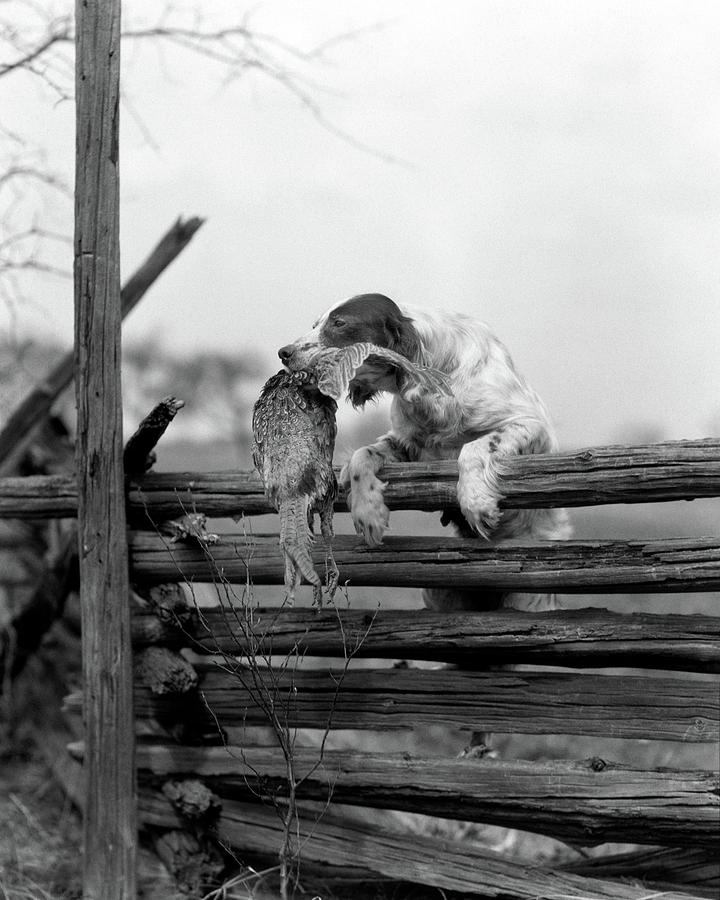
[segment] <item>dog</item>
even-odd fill
[[[511,538],[568,539],[571,530],[564,509],[500,510],[501,493],[498,484],[498,465],[505,456],[556,451],[557,441],[550,419],[541,399],[518,372],[506,348],[485,324],[465,314],[398,305],[383,294],[360,294],[333,307],[317,320],[310,331],[277,351],[282,363],[290,370],[300,370],[319,348],[344,347],[357,342],[369,342],[396,351],[415,363],[443,372],[449,388],[448,397],[405,389],[402,373],[388,364],[364,364],[349,385],[349,398],[359,408],[382,392],[392,393],[391,430],[371,445],[355,450],[339,478],[348,491],[349,506],[356,530],[370,547],[379,545],[389,524],[389,512],[383,500],[384,483],[377,476],[387,462],[457,459],[459,472],[457,491],[460,510],[445,511],[442,524],[453,524],[460,536],[499,541]],[[504,607],[533,610],[556,608],[555,596],[481,589],[433,588],[423,590],[424,605],[437,610],[486,610]]]

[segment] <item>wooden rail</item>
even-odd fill
[[[715,773],[645,770],[596,758],[577,762],[560,761],[546,762],[424,758],[401,754],[360,753],[296,749],[294,764],[300,783],[298,790],[303,799],[323,801],[332,794],[333,802],[417,812],[441,817],[492,823],[531,831],[586,845],[609,841],[676,846],[717,846],[719,776]],[[261,795],[285,796],[288,765],[278,747],[196,747],[145,743],[138,747],[138,770],[170,778],[201,778],[217,795],[248,799]]]
[[[695,743],[718,742],[720,715],[717,678],[687,679],[630,675],[607,675],[560,672],[490,672],[393,668],[350,670],[339,680],[337,671],[303,669],[291,672],[268,668],[260,695],[269,697],[289,727],[366,729],[404,728],[431,725],[467,730],[530,734],[568,734]],[[135,705],[137,716],[171,722],[205,722],[208,728],[267,724],[267,713],[258,702],[259,693],[249,670],[238,664],[232,674],[211,661],[196,665],[202,697],[195,700],[192,689],[170,691],[155,675],[152,681],[136,680]],[[80,696],[74,695],[67,701],[70,708],[77,708]]]
[[[358,536],[338,536],[333,543],[333,553],[340,571],[340,583],[351,585],[414,587],[446,586],[526,591],[597,592],[643,592],[710,591],[720,589],[720,537],[639,541],[511,541],[495,544],[455,538],[421,537],[388,537],[379,548],[368,548]],[[214,544],[201,546],[146,532],[135,532],[130,539],[131,569],[135,580],[153,584],[170,581],[216,581],[219,577],[233,583],[282,584],[285,567],[276,535],[225,534]],[[321,541],[317,542],[313,555],[320,572],[326,555]]]
[[[539,900],[669,900],[697,900],[698,894],[670,888],[660,894],[649,885],[601,878],[590,878],[504,859],[499,854],[477,848],[471,841],[462,843],[416,834],[407,835],[380,825],[369,825],[353,819],[346,810],[341,813],[315,808],[302,810],[298,827],[305,865],[336,866],[348,880],[376,880],[380,878],[418,882],[445,890],[459,891],[497,900]],[[224,799],[216,825],[218,837],[226,845],[241,847],[269,861],[276,857],[281,841],[277,811],[272,806]],[[163,795],[147,789],[140,794],[139,813],[145,824],[168,828],[182,827],[183,821]]]
[[[353,647],[357,636],[364,638],[353,655],[372,658],[412,658],[482,666],[501,664],[532,663],[542,665],[641,667],[720,673],[720,617],[693,615],[620,614],[601,609],[566,610],[537,613],[506,610],[477,613],[450,613],[422,610],[302,609],[203,607],[201,618],[193,609],[181,606],[162,620],[151,608],[135,609],[132,620],[133,642],[137,648],[159,644],[178,649],[189,645],[195,652],[242,654],[253,648],[283,656],[294,652],[331,658],[344,655],[348,640]]]
[[[504,496],[503,505],[508,508],[565,507],[624,503],[638,503],[720,496],[720,439],[656,443],[634,447],[612,446],[585,449],[569,453],[512,457],[504,462],[500,485]],[[146,522],[176,517],[194,508],[211,516],[253,515],[273,511],[266,501],[259,478],[253,472],[181,473],[150,473],[129,487],[129,515]],[[456,507],[457,463],[450,461],[434,461],[430,463],[394,464],[386,466],[381,476],[389,482],[385,497],[391,509],[433,510]],[[34,518],[73,516],[77,510],[77,492],[73,479],[50,476],[20,479],[10,478],[0,480],[0,517]],[[346,510],[345,498],[341,496],[336,509]]]
[[[577,860],[563,865],[563,871],[586,875],[599,875],[604,878],[641,879],[644,883],[652,882],[660,890],[685,889],[710,900],[715,900],[720,893],[720,861],[716,860],[717,855],[701,848],[644,848]],[[656,899],[661,900],[662,894]]]

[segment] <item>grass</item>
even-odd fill
[[[28,746],[25,753],[3,758],[0,779],[0,899],[5,900],[73,900],[82,896],[81,873],[81,823],[79,817],[55,782],[51,773],[42,761],[36,748]]]

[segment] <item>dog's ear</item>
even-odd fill
[[[411,318],[400,315],[398,317],[390,319],[386,322],[385,326],[388,337],[388,348],[412,360],[417,360],[420,350],[420,343],[418,334]]]

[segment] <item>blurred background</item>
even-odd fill
[[[202,232],[126,323],[127,349],[155,340],[167,354],[186,359],[201,349],[226,353],[260,377],[277,370],[276,348],[301,332],[328,306],[358,292],[381,291],[399,301],[476,313],[494,328],[553,412],[564,447],[634,438],[688,438],[716,433],[720,421],[717,270],[720,112],[720,7],[709,0],[582,1],[457,0],[442,4],[425,0],[310,0],[240,4],[224,0],[160,3],[125,0],[123,28],[130,33],[124,44],[121,166],[123,268],[128,276],[178,214],[206,216]],[[56,184],[28,176],[5,182],[2,192],[2,321],[6,348],[30,339],[68,346],[73,326],[71,282],[54,274],[71,268],[71,245],[37,235],[26,243],[7,240],[28,229],[70,236],[72,206],[59,185],[72,186],[73,172],[72,46],[60,41],[31,67],[7,72],[0,84],[3,169],[36,168]],[[35,46],[73,10],[70,2],[6,2],[0,29],[15,28],[18,47]],[[240,26],[248,29],[248,39],[193,40],[172,30],[209,34]],[[37,268],[7,268],[28,258],[31,245]],[[1,54],[8,63],[20,55],[6,40]]]

